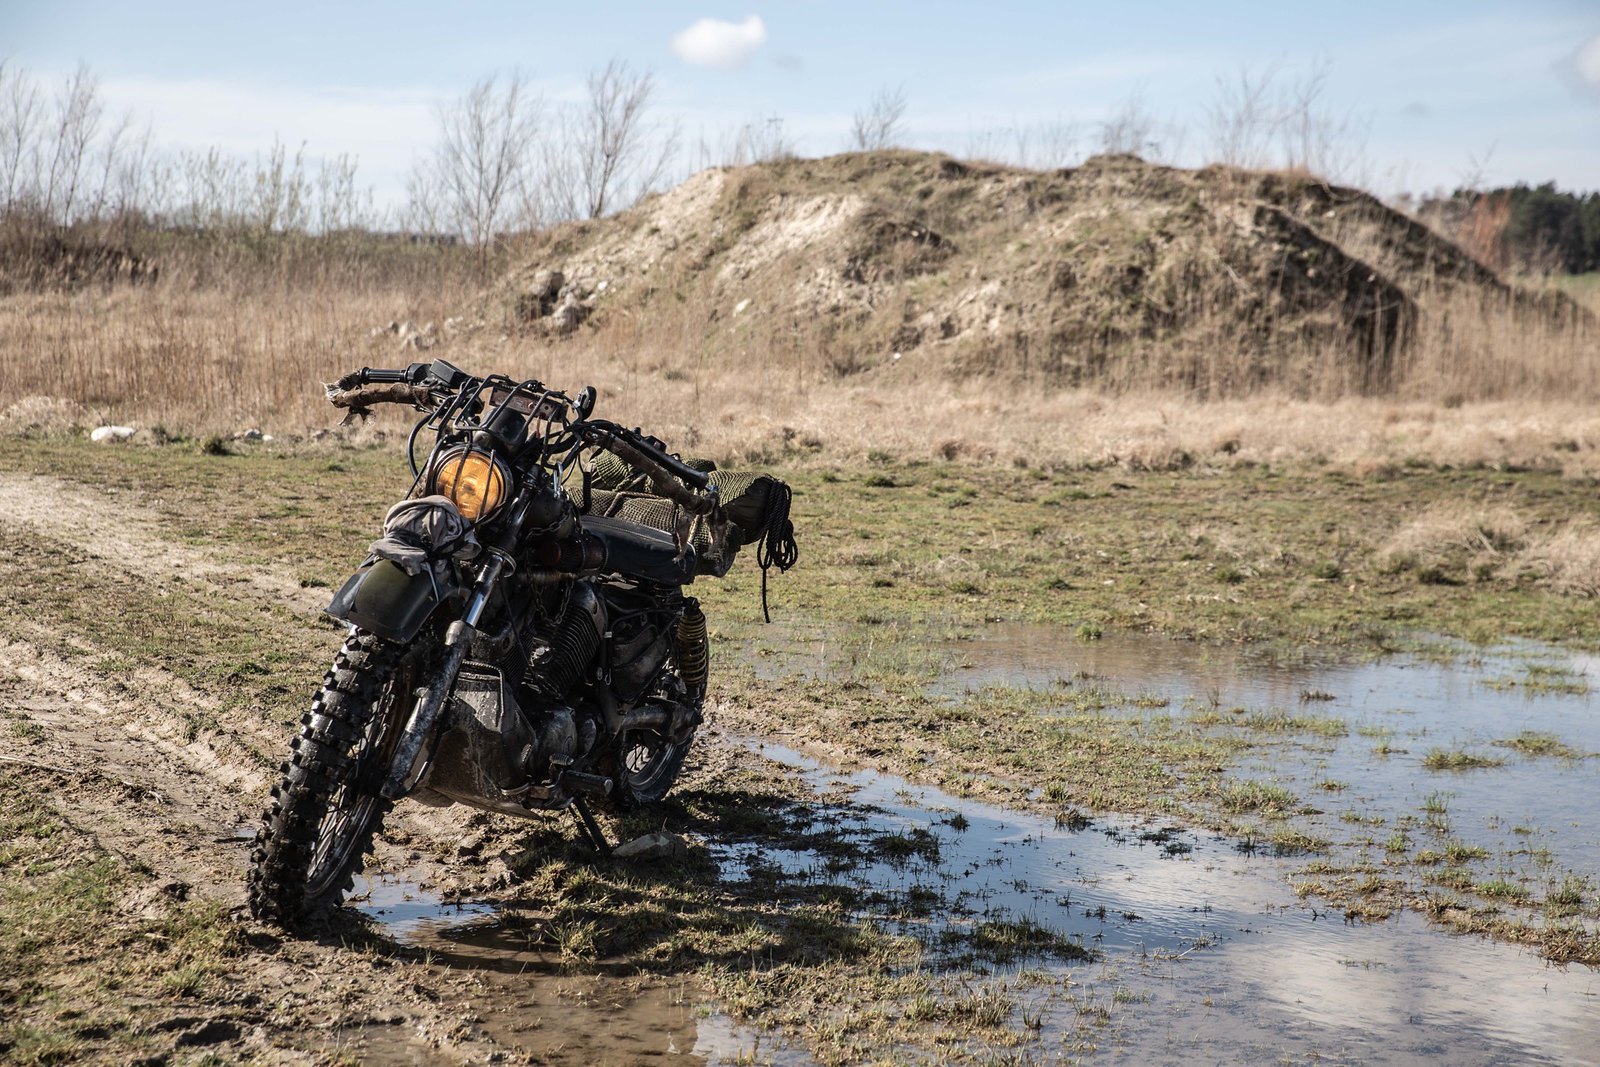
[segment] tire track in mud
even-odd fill
[[[219,614],[202,608],[213,627],[257,626],[281,648],[306,656],[298,707],[306,707],[339,638],[313,621],[327,595],[271,568],[241,567],[223,551],[174,544],[154,513],[61,479],[0,473],[0,530],[11,535],[12,554],[0,553],[0,570],[28,566],[25,544],[69,554],[70,565],[31,587],[45,609],[9,619],[0,635],[0,719],[25,726],[0,735],[0,773],[47,798],[72,830],[142,874],[123,913],[150,918],[188,895],[219,907],[250,944],[228,975],[229,993],[180,1004],[154,1003],[168,1012],[155,1026],[186,1044],[213,1033],[222,1058],[296,1062],[353,1054],[365,1062],[632,1062],[671,1019],[687,1015],[689,976],[666,981],[612,974],[504,973],[504,960],[453,953],[434,964],[416,962],[394,946],[363,949],[359,931],[308,941],[250,923],[244,911],[243,877],[253,830],[296,725],[282,708],[268,715],[168,669],[139,646],[70,621],[84,610],[119,617],[146,609],[145,597],[183,597],[232,608]],[[369,869],[396,872],[426,888],[469,892],[480,901],[518,895],[506,859],[521,852],[534,825],[511,817],[403,803],[388,819]],[[77,571],[104,578],[94,593],[54,613],[50,589]],[[270,1008],[237,1011],[238,999]],[[298,618],[266,609],[287,604]],[[459,848],[470,834],[472,857]]]
[[[327,1051],[360,1046],[369,1030],[381,1035],[382,1061],[407,1062],[420,1058],[469,1063],[506,1056],[509,1051],[462,1022],[495,993],[484,976],[389,958],[332,942],[285,938],[250,923],[244,915],[243,875],[254,825],[271,772],[231,759],[202,736],[187,741],[168,701],[113,694],[84,668],[19,641],[0,642],[0,705],[11,722],[28,726],[0,733],[0,774],[28,783],[44,794],[66,825],[144,877],[123,904],[124,919],[157,918],[185,899],[210,900],[239,922],[253,948],[235,961],[227,991],[200,1003],[175,997],[168,1017],[153,1024],[179,1047],[200,1042],[233,1057],[291,1062],[321,1061]]]
[[[359,1055],[362,1062],[519,1062],[560,1063],[633,1062],[629,1047],[648,1047],[653,1029],[686,1010],[677,1008],[686,987],[621,976],[510,973],[492,958],[478,971],[461,955],[442,966],[393,958],[325,939],[319,942],[264,933],[244,915],[243,875],[251,842],[237,830],[254,831],[261,796],[276,773],[245,764],[207,734],[188,739],[173,708],[184,699],[205,699],[182,683],[146,667],[139,689],[116,693],[89,668],[18,640],[0,640],[0,722],[32,724],[26,731],[0,729],[0,774],[33,783],[72,829],[149,877],[122,902],[125,916],[153,918],[189,896],[218,903],[263,949],[242,955],[231,979],[245,1000],[271,1006],[242,1013],[232,1003],[181,1004],[168,1019],[174,1040],[197,1041],[205,1034],[226,1035],[212,1046],[229,1058],[322,1062],[327,1052]],[[476,820],[479,841],[510,842],[529,826],[521,820],[496,817],[492,833],[481,815],[404,805],[391,816],[401,830],[381,849],[377,863],[414,879],[452,881],[449,862],[466,820]],[[418,837],[453,843],[436,861],[418,851]],[[709,744],[696,763],[732,758],[732,743]],[[544,1025],[553,1012],[584,1020],[569,1034]],[[480,887],[498,880],[492,860],[470,872]],[[613,1050],[595,1060],[595,1043]]]
[[[175,543],[161,534],[159,522],[151,513],[108,492],[97,493],[56,477],[0,472],[0,525],[31,529],[76,547],[93,559],[146,578],[185,579],[218,586],[228,593],[244,593],[288,606],[300,613],[318,612],[327,604],[327,591],[303,588],[296,577],[253,564],[244,566],[213,551]]]
[[[327,603],[327,591],[303,588],[296,577],[253,565],[243,567],[219,553],[174,543],[162,535],[159,520],[148,511],[56,478],[0,472],[0,525],[30,529],[87,554],[86,566],[125,573],[147,581],[169,581],[213,587],[230,600],[241,595],[265,605],[286,604],[300,614],[317,615]],[[244,715],[220,716],[220,702],[167,671],[137,664],[122,677],[140,702],[154,701],[165,714],[143,715],[131,710],[124,717],[141,724],[141,733],[148,742],[173,744],[185,711],[201,709],[217,717],[223,728],[203,732],[228,749],[245,739],[270,756],[272,768],[286,755],[295,730]],[[187,762],[198,769],[215,765],[226,784],[237,785],[255,804],[264,806],[268,787],[276,780],[276,772],[260,768],[250,752],[223,754],[216,744],[191,741],[182,744]],[[16,655],[14,668],[35,683],[70,681],[66,694],[97,691],[95,674],[35,648]],[[391,817],[391,821],[442,843],[458,840],[462,833],[460,817],[419,809]],[[303,705],[308,706],[326,663],[309,664],[304,680]],[[131,703],[103,692],[95,705],[103,710]],[[337,646],[330,630],[317,630],[318,639],[326,634],[326,659],[330,663]]]
[[[343,945],[282,936],[250,922],[244,912],[243,878],[252,834],[294,727],[229,705],[165,669],[112,653],[45,617],[12,619],[0,641],[0,716],[11,728],[0,732],[0,774],[44,796],[71,830],[122,861],[143,885],[127,905],[129,916],[172,907],[190,895],[220,905],[261,949],[246,952],[229,978],[234,988],[214,1002],[177,1004],[157,1028],[186,1044],[209,1032],[225,1056],[291,1062],[326,1059],[326,1053],[359,1048],[375,1062],[516,1062],[516,1048],[495,1040],[479,1023],[509,978],[470,969],[433,966]],[[315,612],[325,604],[325,591],[302,589],[296,579],[265,569],[237,566],[223,555],[170,542],[150,514],[53,478],[0,474],[0,524],[85,554],[76,566],[156,583],[215,589],[218,596]],[[391,815],[371,869],[401,870],[423,884],[455,884],[462,873],[450,867],[472,814],[405,804]],[[467,875],[481,885],[497,881],[492,860]],[[307,666],[304,699],[308,705],[324,665]],[[244,1000],[272,1007],[240,1013],[230,1006],[242,988]],[[576,1049],[543,1062],[584,1062]],[[516,995],[527,998],[533,982],[515,982]],[[512,836],[509,824],[490,836]]]

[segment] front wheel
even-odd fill
[[[399,647],[370,634],[355,630],[344,644],[302,724],[256,838],[248,880],[248,902],[255,917],[287,925],[318,910],[337,905],[351,887],[391,802],[378,794],[394,747],[409,715],[416,681],[413,659]]]

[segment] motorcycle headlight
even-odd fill
[[[431,492],[444,496],[453,502],[463,517],[474,522],[491,514],[504,500],[509,479],[504,465],[486,453],[472,449],[456,449],[444,454],[437,463],[431,481]]]

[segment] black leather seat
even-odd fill
[[[677,558],[677,548],[671,535],[651,527],[621,519],[586,515],[581,520],[583,529],[601,540],[606,549],[605,569],[627,577],[668,585],[683,585],[692,582],[696,571],[696,554],[691,545],[681,560]]]

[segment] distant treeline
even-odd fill
[[[1492,268],[1534,272],[1576,274],[1600,270],[1600,192],[1579,193],[1559,191],[1552,182],[1533,187],[1523,183],[1485,191],[1459,190],[1447,197],[1426,199],[1419,206],[1419,215],[1454,237],[1468,250]]]

